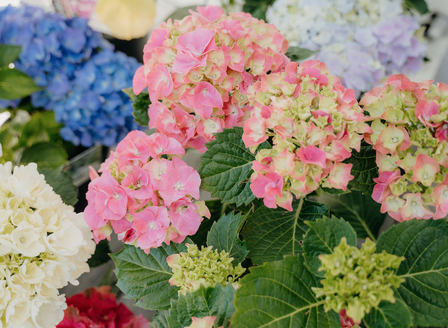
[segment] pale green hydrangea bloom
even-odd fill
[[[193,291],[197,290],[202,284],[206,287],[213,287],[218,283],[225,286],[230,283],[236,288],[240,285],[236,281],[246,270],[240,264],[233,266],[232,264],[233,258],[228,256],[230,254],[224,251],[212,250],[213,246],[205,247],[203,245],[200,251],[198,246],[193,244],[187,244],[188,252],[172,255],[167,258],[168,265],[173,269],[173,276],[170,280],[170,284],[180,287],[180,292]]]
[[[374,253],[377,245],[368,238],[360,250],[356,247],[347,245],[345,236],[339,245],[335,248],[332,254],[324,255],[320,255],[319,259],[321,260],[322,264],[318,271],[325,271],[325,279],[321,281],[323,288],[312,288],[318,297],[326,296],[325,311],[332,310],[338,313],[345,308],[348,317],[352,318],[355,322],[359,323],[362,319],[373,307],[377,307],[382,300],[386,300],[393,303],[396,301],[393,294],[393,288],[398,288],[403,280],[395,275],[396,270],[400,265],[404,258],[389,254],[384,251],[381,253]]]

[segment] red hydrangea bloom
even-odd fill
[[[95,288],[90,288],[67,299],[67,304],[68,308],[65,311],[64,319],[57,326],[57,328],[148,328],[148,322],[142,314],[135,316],[123,303],[117,304],[116,295],[110,292],[110,286],[103,286]]]
[[[144,64],[136,73],[134,79],[134,92],[138,94],[148,87],[151,103],[149,107],[149,126],[180,142],[184,148],[192,147],[202,152],[206,150],[204,144],[214,139],[213,133],[235,126],[242,126],[247,116],[247,88],[254,81],[259,80],[261,75],[282,70],[290,60],[284,55],[288,47],[288,43],[275,27],[257,19],[246,13],[230,13],[226,15],[222,9],[216,6],[197,7],[197,12],[190,11],[191,15],[181,20],[164,22],[154,31],[144,49]]]

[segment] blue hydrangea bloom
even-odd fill
[[[62,138],[75,144],[89,147],[96,143],[101,143],[106,146],[113,146],[126,136],[128,132],[139,128],[132,115],[133,109],[129,97],[120,90],[131,87],[134,74],[139,65],[135,59],[114,51],[114,47],[98,33],[93,31],[88,25],[86,19],[78,17],[67,19],[56,13],[45,13],[39,8],[29,6],[15,7],[10,6],[0,10],[0,44],[17,45],[22,47],[20,58],[15,64],[16,68],[33,77],[36,84],[44,88],[31,96],[33,106],[53,110],[57,121],[65,124],[60,133]],[[17,102],[0,101],[0,106],[16,104]]]

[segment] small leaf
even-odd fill
[[[259,265],[266,262],[279,260],[283,259],[284,255],[294,255],[302,252],[302,248],[301,244],[308,227],[304,221],[313,221],[326,215],[329,215],[329,210],[325,205],[305,200],[294,200],[292,206],[294,211],[288,211],[282,208],[270,209],[263,205],[257,208],[254,213],[247,218],[247,222],[243,229],[242,233],[244,240],[246,240],[252,262]]]
[[[344,161],[344,163],[353,164],[351,171],[351,173],[355,178],[348,183],[348,189],[353,190],[360,191],[364,194],[372,194],[375,183],[373,179],[378,177],[378,168],[376,164],[376,150],[374,150],[372,146],[368,144],[363,141],[361,145],[360,153],[353,149],[351,157]]]
[[[133,88],[122,89],[123,92],[131,98],[134,110],[133,115],[137,123],[143,126],[148,126],[149,121],[148,108],[151,103],[148,92],[146,90],[141,92],[138,96],[134,94]]]
[[[370,195],[364,195],[360,192],[354,191],[349,193],[338,196],[321,195],[316,198],[317,201],[326,205],[331,209],[331,213],[346,220],[353,228],[356,232],[358,238],[365,238],[369,237],[372,241],[376,241],[379,231],[386,218],[387,214],[380,213],[381,204],[374,201]]]
[[[0,46],[0,68],[7,66],[11,63],[15,62],[19,57],[21,52],[21,46],[6,45],[4,44]]]
[[[192,322],[192,317],[202,318],[208,316],[216,316],[214,327],[227,327],[230,325],[229,321],[235,310],[235,308],[233,304],[235,291],[231,284],[224,286],[217,284],[216,287],[210,287],[206,288],[202,285],[198,290],[184,294],[180,294],[178,301],[173,300],[171,304],[170,318],[170,322],[176,321],[182,327],[190,326]]]
[[[188,6],[180,8],[179,8],[172,13],[168,18],[168,19],[172,19],[174,23],[174,20],[181,20],[185,17],[189,15],[190,15],[189,10],[192,10],[196,12],[196,10],[197,6],[195,5],[193,6]]]
[[[318,257],[322,254],[332,254],[334,248],[340,244],[342,237],[346,237],[348,245],[357,247],[357,238],[355,232],[348,222],[333,216],[331,218],[325,217],[314,222],[307,222],[309,229],[305,236],[303,243],[303,249],[307,267],[313,274],[319,277],[324,277],[324,272],[317,271],[321,266],[321,262]]]
[[[339,315],[331,311],[325,312],[324,308],[325,300],[321,298],[317,299],[310,287],[318,287],[318,281],[304,265],[303,256],[285,256],[284,261],[268,262],[263,265],[252,267],[249,273],[241,281],[241,287],[236,291],[234,304],[236,311],[231,320],[233,328],[249,328],[265,327],[288,328],[296,327],[319,328],[341,328]]]
[[[47,183],[53,188],[54,192],[60,196],[65,204],[75,206],[78,201],[78,188],[73,184],[73,180],[71,176],[65,172],[64,172],[59,169],[53,169],[42,167],[38,167],[39,173],[43,174]]]
[[[37,86],[36,86],[33,79],[29,76],[22,72],[15,69],[4,69],[0,71],[0,98],[10,100],[16,99],[23,98],[41,89]]]
[[[319,51],[313,51],[305,48],[295,47],[289,47],[289,48],[286,53],[286,56],[292,60],[290,61],[294,61],[299,62],[304,60],[317,53]]]
[[[59,167],[67,162],[68,156],[64,148],[56,144],[48,142],[44,142],[35,144],[28,148],[24,149],[20,162],[22,164],[27,164],[32,162],[37,164],[41,168],[45,167],[54,169]]]
[[[229,256],[234,258],[232,264],[237,265],[243,261],[249,252],[247,250],[246,242],[239,240],[239,232],[245,219],[240,213],[236,214],[232,212],[221,217],[218,221],[214,223],[207,237],[207,245],[212,246],[220,252],[224,250],[231,255]]]
[[[222,214],[222,212],[225,208],[226,205],[221,203],[221,200],[217,199],[205,201],[205,204],[208,208],[211,214],[211,219],[204,218],[198,230],[194,235],[190,236],[191,240],[200,248],[200,246],[206,246],[207,242],[207,236],[214,222],[218,221]]]
[[[90,268],[93,268],[101,265],[108,262],[111,258],[108,253],[111,253],[108,240],[104,239],[106,240],[101,240],[96,246],[95,252],[92,257],[88,260],[88,264]]]
[[[395,292],[395,297],[404,301],[409,308],[414,319],[414,324],[425,327],[430,326],[440,327],[438,326],[448,325],[448,227],[446,219],[436,220],[418,220],[414,219],[393,226],[381,234],[377,244],[377,253],[384,251],[405,258],[396,272],[397,276],[406,279]]]
[[[411,8],[413,8],[417,10],[421,15],[428,13],[429,11],[427,4],[425,0],[405,0],[405,4]]]
[[[365,316],[364,321],[367,327],[368,328],[410,328],[412,324],[412,317],[410,312],[408,308],[404,302],[397,299],[395,303],[391,303],[387,301],[383,301],[379,304],[378,308],[372,308],[370,312]]]
[[[164,310],[170,308],[170,299],[177,299],[179,287],[175,286],[170,286],[169,281],[172,275],[172,269],[168,266],[166,258],[170,255],[188,251],[185,243],[193,243],[187,238],[184,243],[178,244],[171,242],[169,246],[164,243],[158,248],[152,249],[148,255],[141,249],[127,244],[120,252],[111,255],[116,265],[116,273],[118,280],[117,286],[124,292],[126,298],[136,300],[135,306],[141,307],[145,309]]]
[[[243,128],[239,127],[235,127],[232,129],[224,129],[222,132],[215,134],[216,140],[210,142],[205,145],[209,149],[202,155],[200,167],[198,171],[201,177],[202,181],[201,187],[206,190],[212,193],[212,197],[220,198],[223,203],[231,204],[236,203],[238,206],[252,202],[255,198],[250,188],[249,180],[252,173],[252,163],[255,159],[255,155],[246,148],[242,139],[243,132]],[[258,146],[258,149],[271,148],[267,141]]]

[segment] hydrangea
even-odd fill
[[[70,6],[74,13],[79,16],[82,17],[89,19],[93,13],[94,13],[97,2],[97,0],[69,0]]]
[[[200,251],[198,246],[193,244],[187,244],[188,249],[186,253],[174,254],[167,257],[167,262],[173,271],[173,276],[169,281],[172,286],[174,285],[180,287],[179,292],[184,294],[188,291],[192,292],[200,288],[201,285],[208,287],[213,287],[218,283],[224,286],[228,285],[229,283],[234,285],[234,287],[238,287],[237,279],[246,271],[239,263],[236,267],[232,265],[233,258],[224,250],[219,253],[217,249],[213,250],[213,246],[205,247],[203,245]]]
[[[299,65],[293,62],[287,65],[285,72],[264,75],[248,89],[248,100],[252,107],[250,118],[245,122],[243,138],[245,145],[253,150],[264,141],[271,140],[273,148],[259,150],[253,163],[254,172],[251,178],[251,189],[256,197],[264,198],[264,204],[271,208],[282,207],[292,211],[292,193],[298,198],[313,192],[320,186],[345,190],[349,181],[354,178],[350,173],[352,164],[344,164],[343,161],[351,156],[352,149],[360,150],[361,134],[371,130],[364,121],[364,115],[356,100],[354,91],[343,87],[337,77],[330,75],[328,68],[320,61],[306,61]]]
[[[77,279],[82,273],[90,271],[87,262],[95,248],[90,229],[83,220],[83,214],[76,214],[72,207],[65,205],[61,199],[45,181],[43,176],[38,173],[36,164],[32,163],[26,166],[15,167],[12,173],[12,164],[9,162],[4,165],[0,164],[0,327],[34,327],[38,328],[53,327],[63,319],[63,311],[66,307],[64,295],[59,295],[58,289],[66,286],[69,282],[76,285]]]
[[[8,7],[0,11],[0,44],[17,45],[23,46],[19,60],[15,63],[16,68],[33,77],[36,84],[44,88],[31,96],[33,106],[37,108],[41,107],[54,111],[56,120],[66,126],[60,130],[61,137],[74,144],[89,147],[96,143],[112,146],[124,137],[129,131],[138,128],[132,117],[133,110],[130,100],[121,90],[132,85],[132,77],[138,66],[137,60],[118,52],[113,52],[113,46],[103,39],[100,34],[91,30],[86,19],[80,18],[64,19],[61,15],[53,13],[45,14],[42,9],[28,6]]]
[[[213,133],[219,132],[223,129],[242,125],[248,114],[247,99],[246,95],[248,87],[264,73],[279,71],[290,61],[284,54],[288,47],[288,43],[273,25],[269,25],[245,13],[232,13],[225,15],[223,10],[215,6],[197,7],[198,12],[190,11],[191,15],[178,22],[169,20],[153,31],[150,39],[144,49],[144,65],[138,69],[134,78],[134,91],[137,95],[147,87],[152,104],[149,107],[149,126],[179,141],[184,148],[192,147],[202,152],[206,150],[204,144],[214,139]]]
[[[167,155],[183,155],[185,151],[181,144],[176,140],[159,133],[155,133],[149,136],[140,131],[132,131],[119,143],[116,149],[101,167],[101,177],[93,170],[91,175],[92,181],[89,185],[86,197],[88,202],[85,212],[85,220],[93,230],[96,242],[109,237],[113,228],[123,242],[137,246],[149,253],[150,248],[157,248],[164,242],[168,244],[172,241],[179,243],[183,241],[187,235],[192,235],[196,233],[202,221],[202,216],[210,217],[210,213],[203,202],[194,202],[193,199],[199,199],[199,188],[201,181],[198,172],[177,157],[166,159]]]
[[[381,0],[377,1],[361,0],[324,0],[320,1],[304,0],[278,0],[267,10],[267,18],[269,22],[275,24],[292,46],[298,46],[313,50],[320,51],[312,58],[325,62],[335,76],[340,77],[342,84],[357,91],[367,91],[380,83],[382,79],[391,74],[402,73],[406,74],[416,72],[421,68],[426,51],[426,46],[422,41],[421,32],[416,18],[404,12],[401,0]]]
[[[95,288],[90,288],[78,294],[71,296],[66,302],[68,307],[65,311],[64,318],[57,326],[57,328],[112,328],[148,328],[148,322],[142,314],[135,316],[129,308],[123,303],[117,304],[117,300],[116,295],[110,292],[111,286],[102,286]]]
[[[186,328],[213,328],[216,318],[216,316],[206,316],[202,318],[192,317],[192,324],[188,327]]]
[[[445,217],[448,213],[448,85],[441,83],[434,85],[430,80],[419,83],[412,82],[403,75],[393,75],[387,79],[384,86],[375,88],[367,94],[360,102],[370,115],[371,131],[365,135],[365,140],[372,145],[376,152],[376,161],[379,168],[379,177],[375,179],[376,184],[372,196],[374,200],[382,204],[381,209],[382,214],[386,212],[398,221],[409,220],[413,218],[422,219],[432,218],[437,219]]]
[[[333,310],[338,313],[345,309],[346,315],[352,319],[355,323],[360,323],[365,314],[370,312],[372,308],[377,307],[382,300],[386,300],[393,303],[395,302],[393,288],[398,288],[403,280],[395,275],[396,270],[404,259],[388,253],[385,251],[379,254],[375,254],[376,244],[367,238],[361,249],[347,245],[346,237],[343,237],[339,245],[335,247],[332,254],[318,256],[322,264],[318,271],[325,271],[325,278],[321,281],[323,288],[311,287],[318,298],[325,295],[325,310]]]

